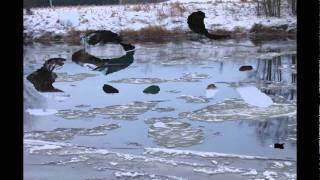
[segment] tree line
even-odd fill
[[[126,4],[145,3],[153,3],[165,1],[166,0],[51,0],[54,7],[55,6],[67,6],[86,5],[101,5],[120,4]],[[40,7],[49,7],[50,5],[50,0],[24,0],[24,6],[25,8]]]
[[[297,2],[296,0],[254,0],[256,3],[257,10],[256,11],[258,16],[263,15],[264,15],[267,17],[280,17],[281,15],[281,7],[285,2],[286,1],[286,3],[289,7],[292,13],[292,14],[296,15],[296,6]]]

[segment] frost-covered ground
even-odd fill
[[[115,32],[119,32],[125,30],[138,30],[150,26],[161,26],[168,30],[182,32],[190,31],[187,24],[187,17],[193,12],[200,10],[206,13],[205,24],[209,30],[223,29],[226,30],[240,30],[246,32],[255,24],[261,24],[267,26],[273,26],[288,25],[288,30],[296,28],[296,16],[292,15],[285,1],[282,6],[281,17],[266,17],[262,15],[258,17],[256,11],[256,5],[253,1],[242,2],[239,0],[214,0],[210,1],[204,0],[171,0],[166,2],[154,4],[136,5],[121,5],[99,6],[60,7],[48,8],[32,8],[34,15],[27,15],[24,11],[24,33],[31,37],[38,37],[47,32],[63,35],[72,30],[80,31],[93,30],[110,30]]]

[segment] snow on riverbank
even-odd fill
[[[63,35],[72,30],[80,31],[93,30],[110,30],[118,33],[125,30],[138,30],[150,26],[161,26],[170,31],[178,31],[183,32],[190,31],[187,24],[187,18],[192,12],[200,10],[206,13],[205,21],[206,27],[210,30],[220,29],[229,30],[241,29],[247,31],[255,24],[262,24],[266,26],[271,26],[288,25],[290,29],[296,27],[296,16],[291,15],[289,9],[286,4],[283,4],[281,18],[271,17],[267,18],[264,16],[257,17],[256,12],[256,5],[253,1],[243,2],[239,0],[214,0],[210,1],[206,0],[171,0],[166,2],[154,4],[132,5],[87,6],[83,6],[44,8],[36,8],[30,9],[34,12],[31,16],[24,13],[24,33],[32,37],[38,37],[46,33],[50,33]]]

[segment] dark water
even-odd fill
[[[49,93],[37,92],[29,81],[25,79],[24,88],[25,110],[24,118],[25,142],[25,179],[56,179],[60,177],[66,179],[124,179],[128,178],[145,179],[295,179],[296,163],[296,41],[274,41],[257,46],[248,41],[231,41],[213,41],[196,42],[186,41],[177,43],[155,44],[135,44],[136,48],[133,54],[132,64],[111,73],[106,73],[110,67],[95,71],[83,64],[71,62],[71,55],[83,47],[58,44],[49,46],[35,45],[24,47],[24,76],[28,75],[42,66],[46,59],[56,57],[66,58],[66,62],[61,68],[54,70],[58,77],[52,86],[64,92]],[[101,45],[88,48],[87,52],[99,58],[118,58],[126,54],[119,45]],[[144,94],[144,89],[152,85],[159,85],[160,91],[156,94]],[[105,83],[117,89],[120,93],[112,94],[106,93],[103,88]],[[238,71],[242,65],[253,66],[251,71]],[[274,149],[274,143],[284,143],[284,149]],[[212,90],[205,90],[210,83],[217,87]],[[272,104],[266,105],[272,99]]]

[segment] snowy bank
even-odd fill
[[[110,30],[117,33],[132,31],[137,31],[150,27],[163,27],[162,31],[177,32],[191,32],[188,27],[187,20],[188,16],[193,12],[200,10],[206,14],[205,23],[208,30],[217,31],[249,32],[255,24],[260,24],[267,27],[284,27],[285,31],[291,31],[296,29],[296,16],[292,15],[288,7],[285,3],[282,6],[281,17],[273,17],[257,16],[255,3],[251,1],[243,2],[239,0],[226,1],[216,0],[211,1],[205,0],[171,0],[166,2],[151,4],[127,5],[89,6],[42,8],[35,8],[31,9],[33,13],[31,14],[24,13],[24,35],[32,39],[41,37],[46,34],[63,36],[71,32],[84,32],[92,30]]]

